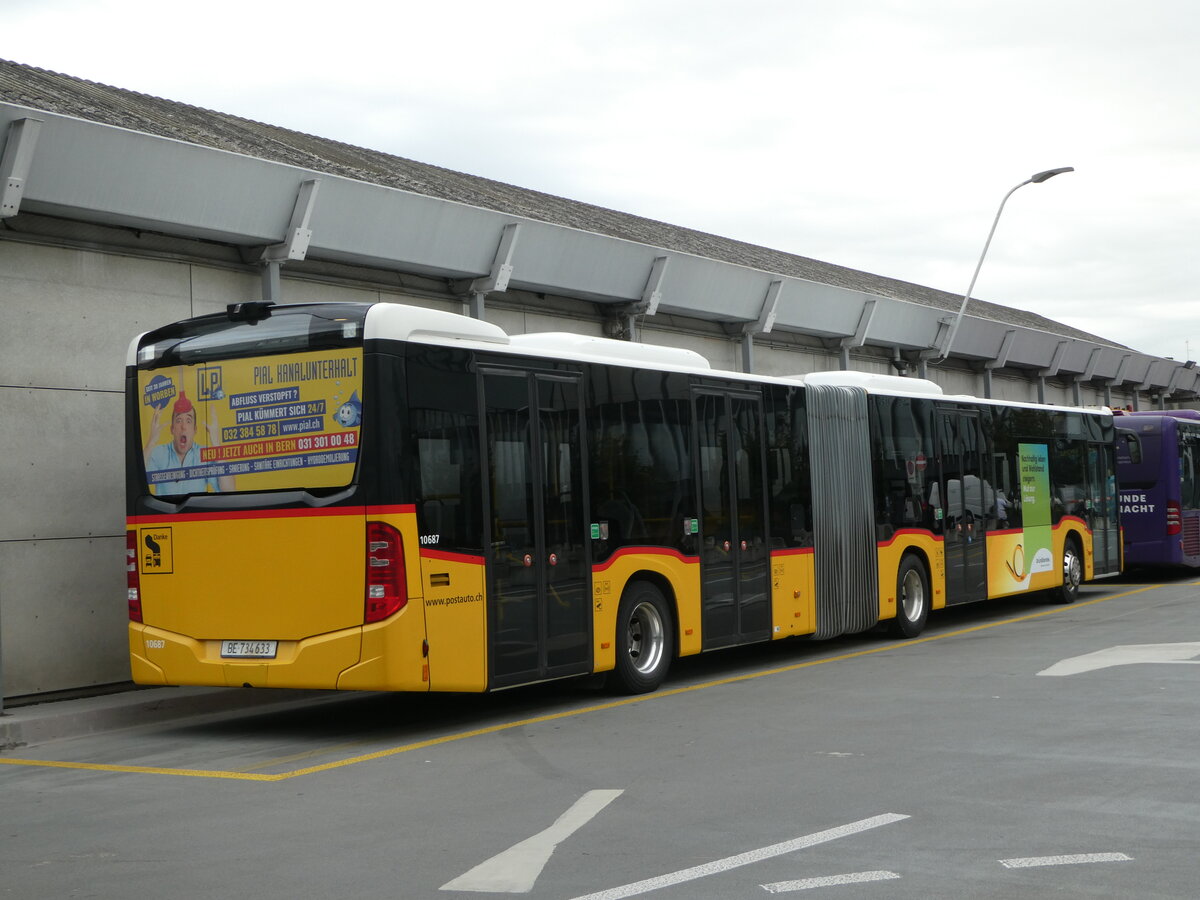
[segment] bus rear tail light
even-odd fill
[[[403,609],[407,603],[406,582],[402,540],[397,528],[382,522],[368,521],[367,526],[367,566],[365,612],[364,618],[366,624],[380,621]]]
[[[136,531],[127,531],[127,581],[128,615],[130,621],[139,623],[143,621],[142,609],[140,593],[140,577],[139,573],[137,535]]]
[[[1177,502],[1168,500],[1166,516],[1167,535],[1171,536],[1180,534],[1182,530],[1182,518],[1181,505]]]

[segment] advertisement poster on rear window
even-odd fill
[[[352,482],[358,453],[362,411],[362,350],[349,349],[269,356],[139,371],[140,425],[148,488],[155,495],[340,487]]]

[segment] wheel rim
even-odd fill
[[[664,626],[662,618],[657,608],[652,603],[642,602],[637,605],[630,616],[628,631],[628,653],[634,669],[641,674],[650,674],[657,669],[665,653]]]
[[[1082,562],[1073,548],[1069,547],[1065,550],[1063,562],[1063,584],[1071,593],[1077,590],[1082,581]]]
[[[919,618],[924,606],[925,600],[924,586],[919,572],[914,569],[909,569],[904,576],[901,587],[901,600],[904,617],[910,622],[915,621]]]

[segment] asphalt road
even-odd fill
[[[460,898],[508,892],[535,898],[753,898],[779,894],[843,898],[1197,897],[1200,891],[1200,585],[1194,575],[1153,583],[1132,578],[1086,587],[1079,603],[1063,608],[1024,598],[935,613],[923,638],[903,643],[872,635],[826,642],[782,642],[678,662],[665,689],[643,698],[619,698],[577,681],[484,696],[328,695],[283,708],[243,709],[10,749],[0,755],[0,897],[251,897]]]

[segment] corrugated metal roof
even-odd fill
[[[962,296],[923,286],[560,197],[226,114],[0,59],[0,101],[182,141],[514,215],[782,275],[957,312]],[[974,316],[1114,347],[1125,346],[1028,312],[972,298],[968,311]]]

